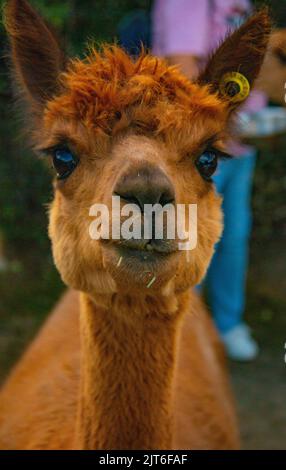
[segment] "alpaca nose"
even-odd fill
[[[131,169],[122,174],[115,187],[114,192],[115,195],[119,196],[129,203],[137,204],[140,208],[143,213],[144,211],[144,204],[153,204],[159,203],[162,207],[169,203],[174,203],[175,197],[174,187],[166,174],[161,169],[151,165],[144,165],[144,166]]]

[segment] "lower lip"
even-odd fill
[[[169,252],[165,253],[159,252],[155,250],[151,250],[151,251],[135,249],[124,246],[117,246],[116,249],[119,255],[124,261],[124,258],[132,259],[133,257],[137,262],[148,263],[152,263],[157,262],[164,261],[171,257],[176,252]]]
[[[159,272],[163,273],[166,269],[169,270],[170,266],[175,262],[178,252],[176,251],[164,253],[155,250],[149,251],[132,248],[118,244],[109,244],[111,245],[106,245],[104,250],[107,256],[105,259],[116,271],[121,272],[127,270],[135,273],[144,272]]]
[[[141,291],[144,286],[149,289],[151,287],[156,289],[161,285],[170,280],[176,271],[178,252],[164,253],[160,253],[156,251],[149,251],[134,249],[129,247],[112,244],[104,248],[104,261],[105,266],[118,285],[121,285],[123,289],[137,288]]]

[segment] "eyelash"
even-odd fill
[[[233,155],[232,155],[228,153],[211,146],[205,149],[204,152],[211,152],[215,153],[218,159],[221,160],[228,160],[233,158]]]

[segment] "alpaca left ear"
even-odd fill
[[[9,0],[5,9],[4,16],[4,20],[7,31],[10,37],[12,61],[16,76],[16,80],[25,97],[35,106],[39,108],[57,91],[58,86],[58,77],[64,66],[64,56],[59,46],[55,35],[36,11],[24,0]]]
[[[267,8],[264,8],[252,16],[223,42],[210,59],[205,69],[198,79],[200,84],[208,84],[212,92],[218,92],[221,97],[228,102],[230,109],[234,108],[247,98],[248,93],[259,73],[265,56],[271,31],[271,22]]]

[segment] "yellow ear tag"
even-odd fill
[[[235,103],[243,101],[249,96],[250,90],[250,85],[246,77],[240,73],[236,72],[231,72],[224,74],[220,82],[219,87],[220,93],[229,100]]]

